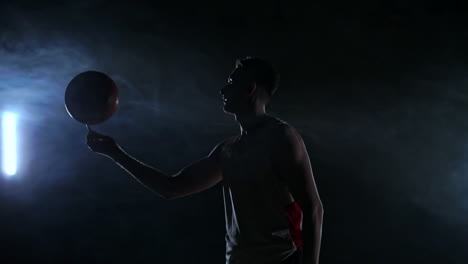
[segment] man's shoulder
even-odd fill
[[[218,143],[214,148],[210,154],[210,156],[217,155],[218,155],[221,153],[229,152],[230,151],[233,144],[238,140],[239,136],[231,136],[227,138]]]
[[[302,142],[302,138],[298,130],[292,125],[285,121],[278,118],[274,118],[276,119],[272,124],[270,132],[270,140],[272,140],[272,144],[277,145],[287,145],[292,144],[294,145]]]
[[[231,136],[220,142],[219,144],[222,148],[224,150],[231,147],[240,137],[240,135],[235,135],[237,136]]]
[[[292,132],[295,132],[296,130],[292,125],[285,121],[276,117],[272,117],[271,125],[270,128],[273,133],[272,134],[276,137],[282,137],[286,136]]]

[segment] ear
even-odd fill
[[[251,82],[249,85],[248,89],[248,93],[249,97],[254,95],[256,93],[257,89],[257,87],[256,82]]]

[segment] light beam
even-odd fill
[[[2,119],[2,144],[3,170],[5,174],[11,176],[16,174],[17,170],[17,149],[16,126],[16,114],[9,112],[4,112]]]

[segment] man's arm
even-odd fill
[[[278,145],[273,154],[275,158],[281,177],[285,179],[292,195],[302,209],[303,215],[303,222],[302,226],[304,243],[303,248],[303,264],[318,264],[322,232],[323,212],[323,206],[319,196],[313,175],[309,157],[306,148],[302,139],[298,132],[292,127],[288,125],[282,125],[278,141]]]
[[[222,143],[216,146],[208,156],[186,167],[174,175],[168,175],[155,168],[149,166],[139,161],[126,153],[121,149],[110,156],[113,160],[130,174],[143,185],[165,199],[170,200],[178,198],[205,190],[215,185],[222,180],[222,171],[218,161],[218,157]]]

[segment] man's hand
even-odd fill
[[[88,131],[87,140],[87,144],[90,149],[96,153],[106,156],[112,159],[121,149],[112,137],[101,134],[98,133],[93,130],[87,125]]]

